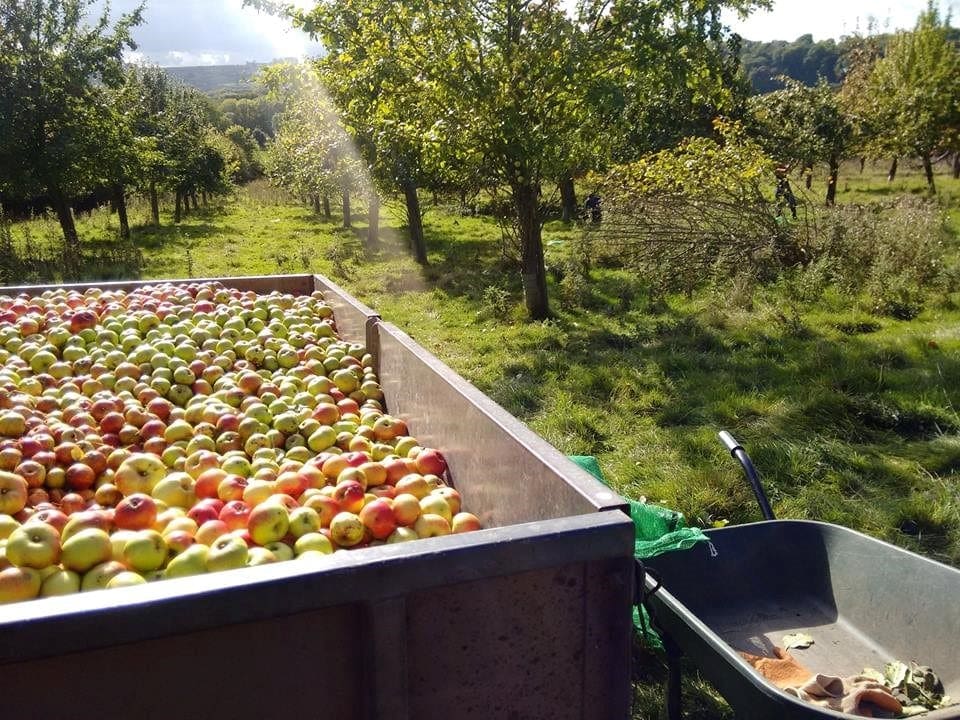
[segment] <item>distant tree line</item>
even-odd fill
[[[52,211],[59,221],[67,250],[79,252],[79,238],[74,218],[74,209],[109,200],[117,213],[121,238],[131,237],[125,202],[131,193],[141,193],[149,198],[153,224],[160,224],[160,203],[171,197],[177,222],[209,195],[227,192],[232,184],[258,175],[257,142],[251,130],[231,123],[202,93],[175,80],[158,68],[124,64],[123,51],[135,48],[130,31],[142,22],[142,7],[111,22],[107,14],[88,16],[93,0],[0,0],[0,203],[7,214]]]
[[[849,69],[851,61],[849,56],[855,53],[867,37],[881,49],[893,36],[889,34],[874,34],[868,32],[866,36],[858,33],[842,37],[839,41],[830,38],[815,42],[811,34],[805,34],[792,41],[777,40],[768,42],[742,40],[740,58],[744,72],[754,92],[761,94],[782,89],[786,86],[783,78],[789,78],[807,86],[815,86],[821,79],[831,85],[840,84]],[[956,44],[960,42],[960,29],[949,26],[946,30],[949,41]]]

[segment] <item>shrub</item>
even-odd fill
[[[922,309],[931,291],[946,289],[947,277],[944,262],[944,226],[942,214],[934,203],[913,197],[904,197],[891,203],[866,206],[850,205],[821,211],[814,239],[813,253],[829,267],[829,279],[847,294],[854,296],[864,294],[873,312],[906,320],[916,317]]]
[[[619,256],[619,262],[645,276],[654,292],[683,291],[689,294],[704,284],[748,273],[766,281],[777,276],[783,268],[806,262],[800,226],[786,222],[769,196],[776,184],[773,163],[756,144],[746,137],[739,124],[716,122],[717,138],[690,137],[676,147],[648,156],[635,163],[616,168],[600,182],[604,206],[603,223],[593,242],[603,257]]]

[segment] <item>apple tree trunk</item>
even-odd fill
[[[803,167],[805,174],[805,186],[807,190],[811,189],[812,185],[813,163],[806,163]]]
[[[405,182],[403,187],[406,206],[407,219],[411,246],[416,262],[422,265],[428,265],[422,219],[422,215],[417,186],[413,180]]]
[[[954,179],[960,179],[960,151],[954,153],[953,160],[952,171]]]
[[[543,320],[550,316],[547,288],[544,252],[542,241],[542,227],[539,206],[539,194],[537,185],[524,183],[513,186],[513,196],[518,224],[518,231],[521,247],[521,272],[525,303],[529,317],[533,320]]]
[[[351,206],[350,191],[345,188],[342,192],[343,224],[343,228],[352,228],[351,211]]]
[[[572,222],[576,218],[577,210],[577,200],[574,182],[572,177],[567,176],[560,181],[559,186],[561,198],[562,212],[562,221],[566,223]]]
[[[183,199],[182,194],[178,189],[175,193],[175,199],[174,222],[178,224],[181,222],[183,210],[182,207],[182,203]]]
[[[318,215],[321,213],[321,209],[320,198],[316,193],[311,196],[311,202],[313,209],[314,213]]]
[[[130,230],[124,188],[122,184],[116,184],[113,189],[113,202],[117,212],[119,227],[120,238],[126,241],[130,240]]]
[[[836,156],[831,156],[829,160],[829,176],[826,194],[826,205],[831,206],[835,205],[836,190],[838,181],[839,161]]]
[[[922,155],[923,166],[928,186],[931,192],[936,192],[932,163],[929,152]]]
[[[330,199],[328,195],[324,195],[322,198],[322,210],[324,218],[329,219],[331,218],[331,210]]]
[[[149,197],[151,213],[152,224],[159,227],[160,223],[159,206],[159,199],[156,184],[157,183],[151,182],[149,189]]]
[[[898,158],[894,157],[892,160],[888,174],[888,182],[893,182],[896,178],[898,167]]]
[[[375,188],[371,188],[368,201],[368,218],[367,241],[368,247],[373,248],[377,247],[379,243],[380,209],[381,203],[379,195]]]
[[[72,210],[66,197],[58,189],[51,193],[51,204],[56,214],[63,233],[65,243],[67,247],[72,250],[77,250],[79,247],[79,239]]]

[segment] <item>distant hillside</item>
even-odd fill
[[[837,43],[832,39],[814,42],[811,34],[806,34],[791,42],[785,41],[759,42],[744,40],[741,53],[741,61],[746,74],[756,92],[764,93],[779,89],[783,86],[776,78],[782,75],[795,79],[807,85],[815,85],[819,76],[831,83],[839,82],[841,74],[840,62],[845,40]]]
[[[261,63],[248,63],[241,65],[221,65],[184,67],[180,66],[163,68],[169,75],[208,94],[216,94],[242,93],[249,90],[252,84],[251,80],[265,64]]]
[[[844,55],[863,40],[854,36],[843,37],[838,41],[830,39],[815,42],[810,34],[805,34],[792,41],[757,42],[743,39],[740,59],[744,70],[755,92],[764,93],[779,89],[783,86],[776,78],[781,75],[789,77],[808,85],[815,85],[820,76],[830,83],[836,84],[842,81],[844,73]],[[948,33],[953,42],[960,43],[960,29],[951,27]],[[884,46],[889,35],[872,36],[874,41]]]

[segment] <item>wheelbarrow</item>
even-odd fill
[[[667,703],[670,720],[681,719],[679,658],[685,654],[731,706],[738,717],[751,720],[779,720],[850,716],[802,702],[771,685],[741,657],[738,650],[768,656],[786,633],[808,633],[816,642],[801,654],[803,665],[815,672],[844,676],[858,674],[866,667],[881,669],[894,659],[931,666],[941,677],[946,694],[960,700],[960,574],[958,570],[841,526],[814,521],[776,520],[750,458],[729,432],[720,432],[720,438],[743,467],[766,520],[760,522],[706,531],[710,542],[646,560],[646,604],[667,649],[670,674]],[[960,704],[920,715],[927,720],[960,718]]]

